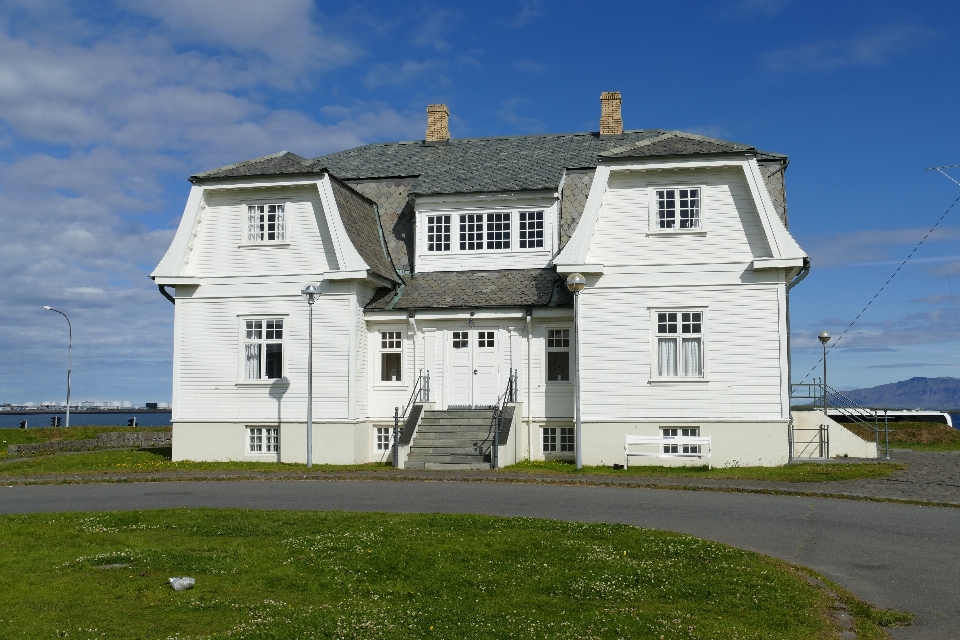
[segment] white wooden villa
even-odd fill
[[[784,177],[787,157],[745,145],[675,131],[622,129],[619,92],[602,95],[600,132],[451,140],[446,106],[430,105],[426,140],[368,145],[309,160],[286,151],[195,175],[177,236],[151,277],[175,303],[173,382],[174,459],[305,461],[306,450],[308,308],[299,291],[312,282],[323,292],[314,307],[314,462],[339,464],[389,460],[395,407],[403,412],[415,391],[417,402],[405,414],[400,463],[413,468],[490,467],[492,409],[513,378],[516,394],[501,428],[499,462],[574,457],[574,380],[579,381],[584,465],[624,463],[625,436],[709,437],[711,465],[780,465],[789,459],[788,289],[810,263],[787,229]],[[573,297],[563,283],[574,272],[588,281],[579,298],[579,334],[575,333]],[[663,456],[630,459],[630,464],[664,464]]]

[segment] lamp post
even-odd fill
[[[67,383],[67,394],[66,405],[65,426],[70,427],[70,406],[71,384],[72,356],[72,325],[67,315],[63,312],[48,306],[42,308],[61,314],[68,321],[68,360]]]
[[[822,343],[823,349],[823,378],[822,382],[823,386],[823,398],[824,414],[827,418],[827,407],[828,403],[827,394],[827,349],[826,347],[831,337],[830,333],[826,331],[822,331],[818,336],[819,341]]]
[[[586,285],[586,281],[583,275],[579,273],[574,273],[569,275],[566,281],[566,286],[574,295],[574,309],[575,313],[574,324],[574,342],[575,364],[574,387],[575,415],[575,461],[577,470],[583,467],[582,453],[582,427],[580,401],[580,372],[579,317],[579,295]]]
[[[313,344],[312,346],[313,306],[314,302],[320,297],[320,289],[315,284],[308,284],[302,289],[301,294],[308,304],[309,310],[308,329],[307,404],[307,437],[306,464],[307,468],[312,468],[313,433],[312,412],[312,386],[313,368],[312,364]]]

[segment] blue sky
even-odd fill
[[[171,239],[186,198],[190,173],[285,149],[308,157],[370,142],[423,138],[426,103],[448,103],[453,137],[597,130],[600,91],[621,90],[625,128],[679,129],[741,142],[790,155],[787,188],[791,230],[813,259],[814,271],[793,293],[794,376],[797,381],[819,360],[816,333],[825,328],[838,336],[960,192],[960,187],[926,167],[959,163],[960,5],[948,2],[802,2],[786,0],[735,0],[711,2],[636,2],[314,3],[304,0],[207,2],[186,0],[78,3],[0,1],[0,402],[42,401],[63,396],[66,336],[63,318],[41,309],[45,303],[69,312],[74,325],[74,399],[170,400],[173,309],[147,278]],[[831,383],[842,388],[870,386],[916,376],[960,376],[960,209],[959,204],[830,355]]]

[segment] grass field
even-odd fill
[[[890,432],[889,436],[891,447],[911,449],[921,451],[955,451],[960,450],[960,430],[944,424],[911,422],[895,422],[889,424]],[[862,438],[874,440],[874,431],[860,428],[855,425],[843,425],[849,428]],[[882,452],[884,444],[884,435],[881,430],[880,439],[880,447]]]
[[[112,473],[179,471],[226,471],[291,472],[307,474],[390,471],[392,467],[388,464],[336,465],[315,465],[311,471],[302,464],[255,462],[171,462],[169,449],[153,450],[92,451],[67,454],[35,456],[21,461],[12,461],[0,464],[0,477],[72,474],[93,476]],[[504,471],[534,474],[606,475],[628,477],[679,477],[807,482],[884,477],[906,465],[892,463],[832,464],[806,463],[773,468],[763,467],[748,467],[709,469],[705,467],[632,467],[628,470],[615,470],[609,467],[585,467],[578,472],[572,463],[556,461],[548,462],[527,461],[504,468]]]
[[[625,526],[457,515],[408,515],[182,509],[92,514],[47,514],[0,517],[0,638],[120,638],[124,639],[187,638],[622,638],[705,639],[752,638],[803,639],[839,637],[827,614],[831,599],[785,564],[756,554],[686,536]],[[910,616],[875,609],[844,594],[848,608],[858,614],[858,638],[887,638],[879,624],[904,623]],[[166,579],[184,574],[197,580],[194,590],[174,593]]]
[[[76,427],[11,429],[0,429],[0,460],[8,456],[8,445],[31,444],[61,440],[65,441],[91,439],[96,438],[99,433],[140,431],[151,432],[171,431],[171,427],[133,427],[111,426],[74,426]]]

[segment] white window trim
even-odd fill
[[[372,368],[374,374],[373,389],[403,389],[409,386],[409,375],[407,357],[407,346],[408,340],[407,327],[400,325],[377,325],[373,333],[374,341],[373,345],[374,361]],[[401,336],[401,347],[399,352],[401,356],[401,381],[386,381],[382,380],[381,332],[399,332]]]
[[[288,366],[288,335],[289,327],[287,318],[290,314],[260,313],[237,315],[238,321],[237,347],[238,355],[238,365],[236,386],[268,387],[278,383],[289,384],[289,380],[287,376]],[[256,319],[284,319],[284,336],[281,341],[284,346],[282,361],[282,376],[278,378],[245,379],[245,321]]]
[[[567,425],[551,425],[547,424],[540,426],[540,437],[539,441],[540,447],[540,453],[546,458],[570,458],[575,456],[576,448],[576,436],[575,427]],[[561,434],[560,430],[565,428],[574,430],[574,437],[573,450],[569,451],[560,451],[561,441]],[[546,429],[557,429],[557,451],[547,451],[544,446],[544,439]]]
[[[575,334],[573,324],[559,324],[545,324],[542,328],[542,349],[541,382],[547,386],[561,388],[573,385],[573,379],[576,374],[575,367],[575,355],[574,351],[575,343]],[[570,345],[567,351],[569,354],[569,379],[565,381],[550,380],[548,377],[548,355],[551,350],[548,346],[548,337],[550,329],[568,329],[570,337]],[[564,349],[554,349],[561,352]]]
[[[279,458],[281,442],[280,437],[280,428],[275,425],[247,425],[245,429],[245,454],[249,456],[265,456]],[[250,432],[253,429],[271,429],[276,430],[277,444],[277,451],[251,451]],[[263,446],[267,447],[266,439],[268,434],[263,434],[264,441]]]
[[[291,243],[290,240],[290,226],[289,222],[290,202],[282,199],[259,199],[241,203],[241,234],[238,248],[263,247],[289,247]],[[266,206],[268,205],[283,205],[284,209],[284,240],[278,240],[250,241],[248,238],[248,206]]]
[[[648,384],[678,384],[704,383],[709,382],[709,341],[708,337],[709,325],[708,306],[699,306],[686,305],[682,306],[667,306],[649,307],[650,337],[650,374]],[[657,312],[679,312],[702,312],[701,343],[702,377],[664,376],[659,376],[659,349],[658,345]]]
[[[371,446],[376,455],[381,455],[390,454],[392,451],[394,440],[393,426],[385,427],[381,425],[373,427]],[[377,440],[378,436],[377,430],[383,428],[388,428],[388,449],[379,449]]]
[[[482,254],[540,254],[553,255],[558,236],[557,208],[555,203],[545,206],[521,206],[498,208],[471,208],[419,211],[417,220],[418,252],[423,257]],[[543,247],[533,248],[519,248],[519,213],[521,212],[542,211],[544,219],[544,230]],[[487,215],[492,213],[508,214],[510,218],[510,249],[486,249],[486,233]],[[450,251],[428,251],[427,217],[451,215],[451,234]],[[484,222],[483,249],[460,249],[460,215],[482,215]]]
[[[707,229],[704,204],[705,184],[680,184],[670,183],[652,185],[648,186],[648,236],[676,236],[680,235],[701,236],[707,236]],[[700,197],[699,226],[695,229],[660,229],[659,222],[656,191],[665,189],[699,189]]]

